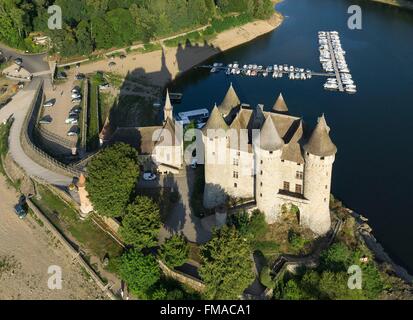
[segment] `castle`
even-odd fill
[[[329,137],[330,130],[323,115],[318,120],[316,127],[306,140],[302,119],[289,115],[287,106],[282,96],[278,97],[271,112],[264,112],[262,104],[253,109],[241,103],[231,83],[231,85],[223,101],[219,106],[215,106],[203,131],[205,150],[205,178],[204,207],[213,208],[223,203],[227,195],[239,198],[254,198],[258,209],[264,212],[268,223],[275,223],[280,216],[283,205],[295,205],[299,210],[298,218],[301,225],[308,227],[314,232],[320,235],[325,234],[331,226],[329,205],[332,169],[337,149]],[[226,161],[219,161],[220,156]]]
[[[219,106],[215,105],[207,122],[202,131],[202,152],[197,150],[198,163],[205,163],[205,178],[204,207],[212,209],[224,204],[228,196],[249,199],[255,199],[257,208],[265,214],[267,222],[271,224],[278,220],[284,205],[294,205],[299,208],[298,219],[301,225],[308,227],[317,234],[322,235],[329,231],[331,225],[329,205],[332,171],[337,149],[329,137],[330,130],[323,115],[318,120],[316,127],[311,133],[307,134],[302,119],[289,115],[288,108],[281,93],[270,112],[265,112],[263,104],[251,109],[250,105],[242,104],[231,84],[225,98]],[[113,142],[126,142],[136,147],[140,153],[154,169],[161,173],[175,173],[184,167],[184,153],[182,133],[177,134],[179,126],[174,120],[172,104],[167,93],[164,111],[164,121],[162,126],[137,128],[118,128],[112,138]]]

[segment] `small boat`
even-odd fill
[[[215,73],[217,71],[216,67],[213,67],[210,71],[210,73]]]
[[[230,75],[231,73],[231,69],[229,68],[227,68],[226,73],[226,75]]]
[[[278,71],[274,71],[272,76],[273,78],[277,78],[278,76]]]
[[[294,79],[294,74],[295,73],[291,72],[289,74],[289,79]]]
[[[252,70],[251,75],[252,76],[257,76],[257,71],[256,70]]]
[[[278,73],[278,78],[282,78],[283,77],[283,73],[281,72]]]
[[[248,76],[252,75],[251,74],[251,71],[252,70],[248,69],[245,74]]]
[[[262,77],[267,77],[268,76],[268,72],[266,71],[264,71],[262,75],[264,76]]]
[[[294,72],[294,66],[290,66],[289,69],[290,72]]]
[[[181,102],[182,98],[183,98],[183,94],[181,93],[169,93],[169,95],[171,102],[175,102],[177,103]]]
[[[300,73],[296,73],[295,75],[295,79],[300,79]]]

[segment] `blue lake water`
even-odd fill
[[[324,113],[331,128],[331,137],[339,149],[334,169],[333,186],[332,192],[349,207],[368,217],[376,237],[395,260],[413,272],[413,251],[410,246],[413,242],[413,212],[412,208],[413,190],[412,152],[413,140],[413,12],[366,1],[328,0],[285,0],[276,7],[285,17],[284,23],[276,30],[249,43],[220,54],[210,60],[228,63],[238,61],[241,65],[252,63],[261,65],[288,64],[320,71],[317,32],[321,30],[339,30],[343,48],[347,53],[346,57],[353,77],[358,87],[358,93],[354,95],[324,91],[322,85],[326,79],[318,77],[305,81],[277,80],[270,78],[251,78],[221,74],[211,74],[204,70],[192,70],[176,80],[172,85],[172,90],[184,93],[182,104],[176,106],[175,112],[199,108],[211,108],[215,102],[220,103],[230,83],[233,83],[242,101],[254,106],[259,103],[265,104],[267,111],[271,108],[277,95],[282,92],[292,115],[302,116],[308,125],[314,125],[318,116]],[[350,30],[347,26],[347,9],[350,4],[359,4],[363,11],[363,30]]]

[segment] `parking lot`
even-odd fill
[[[76,127],[80,128],[80,122],[78,125],[65,123],[66,119],[68,119],[70,111],[77,106],[82,106],[82,103],[72,103],[72,94],[71,90],[75,87],[81,87],[81,81],[73,79],[75,75],[74,71],[66,71],[68,78],[64,81],[57,81],[53,87],[49,84],[45,86],[45,102],[55,99],[55,104],[51,107],[44,107],[42,115],[43,119],[50,119],[52,123],[46,124],[41,124],[42,128],[43,128],[67,141],[74,143],[78,141],[78,136],[68,136],[68,131]]]

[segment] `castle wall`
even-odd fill
[[[281,183],[281,152],[280,150],[272,152],[272,154],[268,151],[256,149],[256,166],[257,170],[256,175],[256,197],[257,207],[266,215],[266,221],[270,224],[276,222],[280,214],[280,206],[277,196]]]
[[[232,149],[229,149],[228,170],[229,174],[227,182],[227,190],[228,194],[234,197],[241,198],[254,198],[254,158],[252,153],[245,152]]]
[[[225,203],[227,196],[228,184],[230,183],[229,174],[230,167],[228,163],[229,155],[229,150],[227,147],[227,138],[223,131],[223,134],[212,137],[204,136],[203,139],[205,150],[205,181],[204,202],[204,206],[210,209]]]
[[[297,185],[301,186],[301,193],[305,192],[304,191],[304,185],[303,177],[304,173],[304,164],[300,164],[300,165],[295,162],[285,160],[280,162],[280,176],[281,174],[279,189],[283,190],[284,186],[284,182],[288,182],[290,185],[289,191],[296,192],[296,187]],[[298,173],[302,173],[301,175]]]
[[[329,207],[331,188],[332,169],[335,158],[335,156],[331,156],[322,158],[311,154],[306,154],[305,159],[306,161],[304,179],[304,196],[310,201],[308,206],[306,206],[301,214],[302,223],[318,234],[322,235],[329,231],[331,224],[330,211]]]

